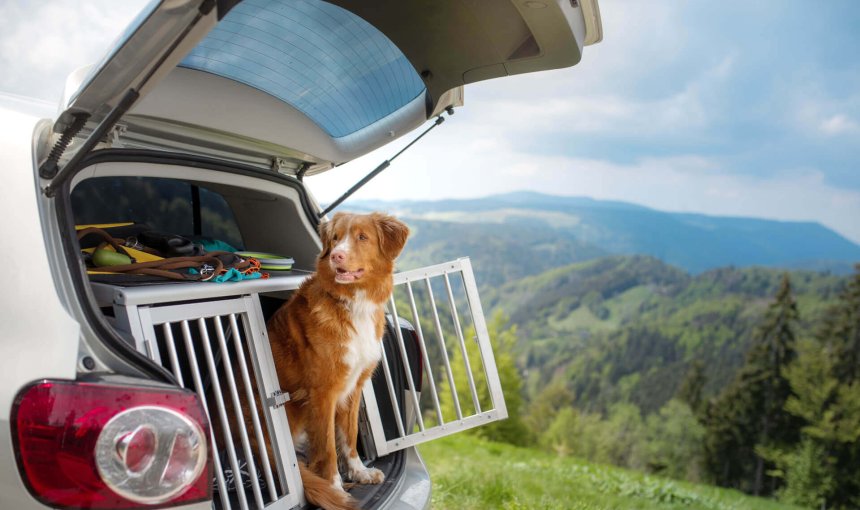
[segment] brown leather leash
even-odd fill
[[[129,264],[112,265],[101,267],[106,271],[120,273],[156,276],[176,280],[206,281],[220,274],[226,268],[222,257],[236,260],[228,266],[243,271],[251,267],[251,262],[227,251],[213,251],[201,256],[172,257],[159,260],[144,262],[138,262],[125,250],[120,241],[112,237],[108,232],[96,227],[89,227],[78,232],[77,236],[79,240],[89,235],[98,235],[105,240],[97,249],[101,249],[107,245],[112,246],[116,251],[129,257],[133,262]],[[175,270],[194,268],[199,274],[180,273]]]

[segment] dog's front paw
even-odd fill
[[[379,469],[373,468],[364,468],[361,470],[350,470],[350,478],[358,483],[365,484],[381,484],[384,480],[384,474]]]
[[[382,471],[378,469],[365,467],[357,457],[349,459],[348,477],[353,481],[362,484],[379,484],[384,481],[385,477]]]

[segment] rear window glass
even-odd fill
[[[240,232],[232,211],[224,198],[220,194],[193,184],[173,179],[138,177],[104,177],[85,180],[74,188],[71,197],[72,207],[76,224],[81,225],[122,223],[129,222],[145,224],[160,232],[175,234],[191,237],[202,236],[223,241],[238,249],[244,248]]]
[[[254,87],[291,105],[309,117],[332,137],[343,137],[371,125],[398,110],[425,93],[424,83],[403,53],[381,32],[363,19],[340,7],[317,0],[245,0],[234,7],[181,63],[182,67],[208,72]]]

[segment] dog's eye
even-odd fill
[[[365,241],[369,238],[363,233],[360,233],[358,237],[358,240],[361,241]]]
[[[336,241],[338,240],[338,236],[336,235],[337,234],[333,235],[332,239],[334,240],[332,241]]]

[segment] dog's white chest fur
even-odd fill
[[[349,302],[346,306],[349,311],[354,332],[347,343],[345,352],[342,359],[343,363],[347,366],[346,383],[338,401],[340,405],[345,404],[348,397],[354,389],[360,375],[368,368],[376,365],[381,357],[381,343],[377,335],[374,319],[381,305],[374,303],[366,298],[365,293],[359,290],[353,300]]]

